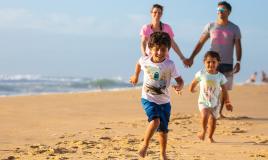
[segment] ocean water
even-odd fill
[[[47,94],[54,93],[62,93],[83,92],[101,90],[121,89],[130,88],[133,86],[126,81],[119,78],[103,79],[95,79],[83,77],[61,77],[53,76],[31,75],[0,75],[0,96],[6,96],[29,95]]]
[[[100,79],[95,79],[84,77],[68,77],[33,75],[0,75],[0,96],[8,96],[31,95],[47,94],[58,93],[64,93],[85,92],[98,91],[113,90],[130,89],[134,87],[127,81],[120,78]],[[255,83],[251,83],[245,82],[235,83],[235,85],[268,85],[268,83],[263,83],[258,81]],[[139,87],[142,85],[142,81],[136,86]],[[187,85],[187,82],[184,83]]]

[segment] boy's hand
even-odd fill
[[[226,103],[225,102],[225,106],[227,110],[232,112],[233,111],[233,107],[230,102]]]
[[[182,93],[181,89],[182,91],[182,85],[172,85],[172,88],[174,88],[175,92],[179,95],[183,94]]]
[[[138,77],[136,75],[132,75],[130,78],[129,82],[134,86],[138,83]]]

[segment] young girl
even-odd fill
[[[190,90],[192,93],[195,92],[195,88],[199,82],[200,84],[200,92],[198,102],[198,106],[201,114],[202,120],[201,119],[202,127],[202,132],[197,135],[200,140],[204,140],[207,129],[208,124],[208,136],[211,143],[215,142],[213,138],[213,134],[215,130],[216,126],[216,120],[219,116],[220,104],[220,94],[222,90],[223,101],[228,111],[232,111],[233,108],[230,102],[227,90],[224,84],[227,82],[225,76],[217,70],[220,61],[220,57],[218,53],[213,51],[209,51],[205,54],[203,62],[206,68],[198,72],[197,72],[194,79],[190,85]]]

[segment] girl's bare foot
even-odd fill
[[[139,153],[139,154],[143,159],[146,155],[148,146],[144,145],[140,148],[140,149],[138,153]]]
[[[204,141],[205,137],[205,133],[203,131],[202,133],[198,133],[197,136],[200,140]]]
[[[216,142],[213,138],[209,138],[209,142],[211,143],[215,143]]]

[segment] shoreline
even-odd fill
[[[55,95],[72,94],[90,93],[95,93],[108,92],[112,92],[134,90],[140,89],[143,87],[141,86],[137,86],[133,87],[128,87],[120,88],[102,89],[87,90],[83,91],[77,91],[59,92],[49,92],[31,93],[23,94],[5,95],[0,95],[0,98],[11,97],[21,97],[34,96],[38,96]],[[257,83],[248,83],[243,82],[239,83],[235,83],[234,87],[237,86],[264,86],[268,85],[268,83],[261,82]],[[185,87],[183,88],[187,88],[189,84],[185,84]]]

